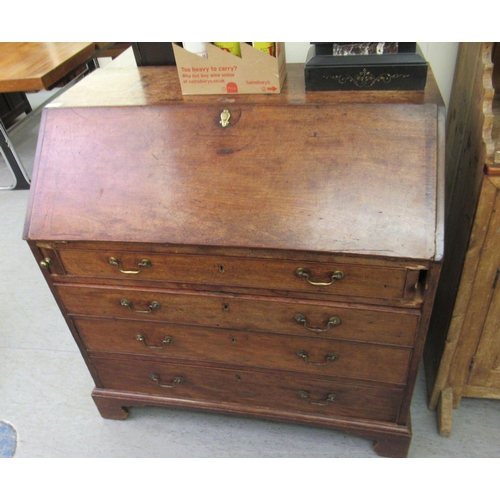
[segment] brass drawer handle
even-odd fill
[[[144,336],[138,333],[135,337],[136,340],[143,343],[145,346],[151,349],[161,349],[165,347],[173,342],[173,339],[169,337],[165,336],[162,341],[161,345],[151,345],[149,344]]]
[[[336,281],[343,279],[345,275],[343,271],[336,271],[331,273],[330,278],[330,282],[315,282],[310,279],[311,275],[310,271],[304,268],[297,268],[295,271],[295,275],[299,278],[305,278],[308,283],[315,286],[330,286]]]
[[[140,273],[142,269],[151,267],[152,265],[151,261],[147,259],[143,259],[139,262],[138,267],[139,265],[139,270],[125,270],[121,269],[121,263],[118,259],[114,257],[110,257],[108,261],[111,265],[118,267],[118,269],[121,273],[126,274],[134,275]]]
[[[318,366],[324,366],[328,364],[329,362],[334,361],[338,359],[338,355],[333,354],[329,354],[325,356],[325,362],[313,362],[309,360],[309,356],[308,352],[304,351],[297,351],[297,356],[308,364]]]
[[[330,403],[335,401],[338,397],[334,394],[329,394],[325,400],[323,401],[319,400],[321,401],[312,400],[309,395],[310,394],[306,391],[299,391],[299,396],[304,399],[306,399],[309,404],[319,406],[326,406]]]
[[[182,383],[183,381],[182,377],[176,377],[174,378],[172,383],[171,384],[163,383],[160,381],[160,377],[158,375],[152,374],[151,374],[149,378],[159,386],[165,388],[173,388],[178,385]]]
[[[134,312],[138,313],[147,314],[151,313],[155,310],[160,309],[161,305],[160,303],[156,301],[152,301],[148,306],[148,310],[140,310],[134,309],[131,303],[128,299],[121,299],[120,301],[120,305],[129,309]]]
[[[42,269],[48,269],[52,263],[51,259],[47,257],[40,261],[40,263],[39,264]]]
[[[226,128],[229,124],[229,123],[231,116],[230,112],[226,109],[227,110],[223,110],[220,116],[220,123],[223,128]]]
[[[307,319],[304,314],[298,313],[300,314],[296,314],[294,318],[297,323],[302,325],[308,330],[317,333],[323,333],[328,331],[330,327],[334,327],[341,324],[341,319],[337,316],[333,316],[329,318],[325,329],[317,328],[313,328],[307,325]]]

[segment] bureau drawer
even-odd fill
[[[316,262],[242,258],[222,256],[186,255],[150,253],[91,251],[60,249],[59,254],[62,265],[67,275],[103,278],[126,279],[134,279],[138,281],[161,281],[182,284],[193,284],[304,292],[332,295],[395,299],[410,298],[408,293],[414,292],[418,279],[418,273],[403,268]]]
[[[76,318],[75,323],[89,353],[122,353],[154,356],[168,359],[186,360],[207,363],[215,363],[285,370],[332,376],[370,380],[398,384],[405,384],[412,349],[407,348],[303,337],[205,328],[137,321],[116,321]]]
[[[334,338],[412,346],[419,319],[417,311],[338,304],[329,304],[317,301],[282,299],[202,293],[178,293],[154,290],[121,289],[64,285],[58,285],[57,289],[68,314],[155,321],[220,328],[248,330],[329,338]]]
[[[394,422],[397,418],[403,394],[402,390],[367,385],[362,383],[347,384],[300,375],[239,370],[194,367],[186,365],[143,361],[94,358],[93,362],[98,372],[99,377],[105,389],[158,395],[173,399],[177,402],[185,400],[249,406],[253,408],[263,408],[342,417],[349,417]]]

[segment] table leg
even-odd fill
[[[0,121],[0,151],[8,167],[11,171],[14,177],[14,181],[12,185],[8,186],[0,186],[0,190],[29,189],[30,185],[30,179],[14,149],[6,130],[1,120]]]

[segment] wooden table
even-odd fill
[[[91,58],[95,51],[95,42],[74,42],[70,43],[48,42],[10,42],[8,43],[0,43],[0,92],[33,92],[50,89],[59,81]]]
[[[96,51],[96,46],[94,42],[9,42],[0,44],[0,92],[33,92],[52,89],[76,70],[92,59]],[[29,189],[30,180],[20,161],[10,140],[6,129],[0,119],[0,149],[15,178],[14,184],[0,189]]]

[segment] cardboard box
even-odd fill
[[[178,45],[173,44],[174,53],[182,91],[183,95],[218,94],[271,94],[280,93],[286,76],[286,62],[284,42],[276,42],[276,57],[264,53],[243,42],[241,42],[241,57],[236,56],[207,42],[208,59],[187,51]]]

